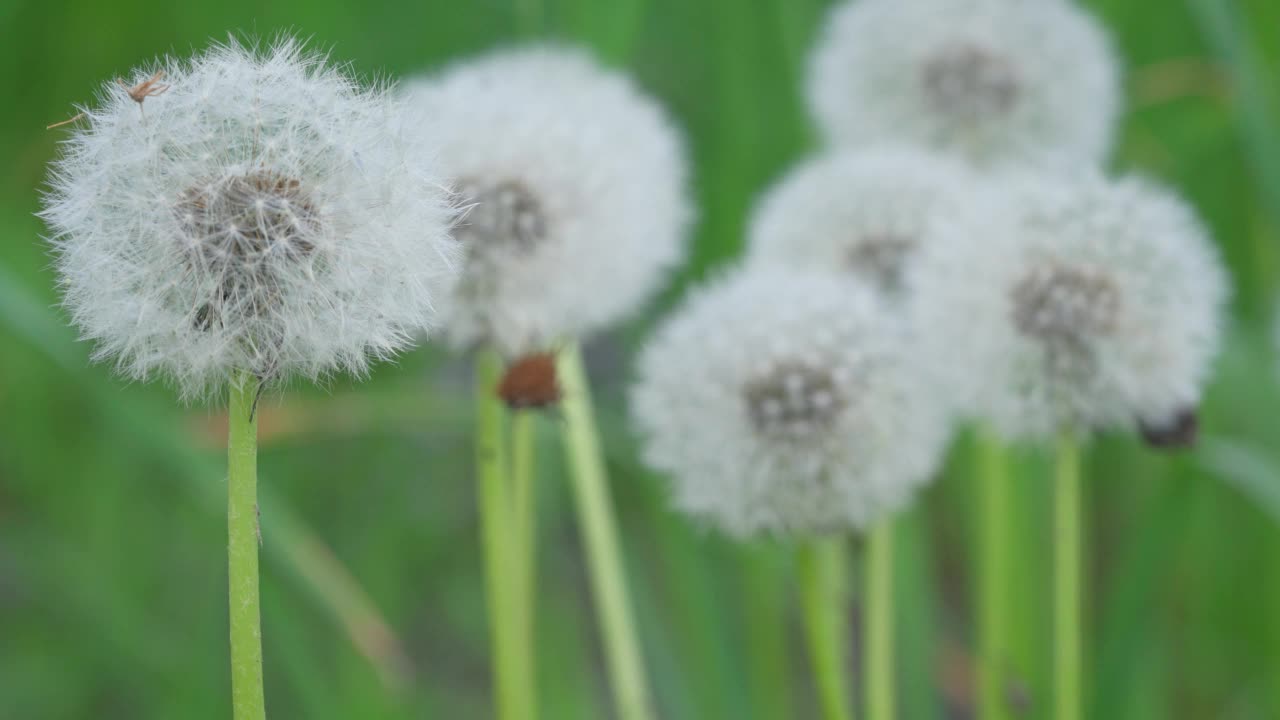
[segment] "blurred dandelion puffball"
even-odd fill
[[[442,184],[426,170],[421,142],[402,130],[397,108],[385,91],[364,89],[289,39],[263,51],[234,43],[215,47],[185,62],[167,58],[131,79],[142,82],[161,69],[167,90],[137,103],[122,84],[107,83],[95,108],[85,110],[87,126],[74,132],[53,167],[43,216],[50,227],[66,304],[84,336],[97,342],[96,359],[114,359],[121,372],[136,379],[167,375],[187,398],[215,390],[242,369],[267,380],[295,373],[313,378],[340,369],[360,374],[372,360],[384,358],[409,345],[414,335],[439,323],[436,306],[452,289],[462,260],[448,231],[453,212]]]
[[[838,273],[759,264],[734,271],[699,290],[658,331],[641,354],[631,399],[634,418],[643,438],[645,461],[670,474],[674,502],[681,510],[737,537],[767,532],[810,534],[865,528],[903,506],[935,470],[949,432],[943,412],[919,380],[903,327],[869,290]]]
[[[1117,64],[1105,32],[1081,7],[1060,0],[856,0],[835,7],[811,59],[807,84],[808,101],[821,132],[833,143],[861,145],[890,141],[912,142],[953,153],[983,166],[1065,156],[1076,162],[1098,162],[1108,154],[1121,100]]]
[[[681,257],[691,211],[686,192],[686,162],[680,137],[662,109],[624,76],[604,68],[583,52],[562,47],[537,46],[497,52],[408,85],[406,97],[439,142],[442,162],[467,210],[454,231],[467,253],[464,274],[447,317],[450,339],[460,347],[489,344],[510,356],[523,355],[615,322],[646,299]]]
[[[984,202],[966,168],[929,151],[901,147],[893,148],[836,150],[807,160],[766,193],[756,209],[749,231],[749,252],[752,259],[806,267],[844,271],[876,289],[887,301],[901,300],[905,271],[919,248],[956,225],[976,227]]]
[[[1193,212],[1173,194],[1138,178],[1112,181],[1090,172],[1059,176],[1010,175],[1001,183],[1013,216],[1006,228],[981,237],[959,234],[922,252],[912,270],[913,316],[925,356],[934,358],[942,385],[953,390],[960,410],[987,421],[1009,439],[1045,437],[1065,427],[1081,431],[1139,426],[1144,432],[1175,428],[1196,407],[1220,343],[1229,282],[1213,244]]]

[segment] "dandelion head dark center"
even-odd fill
[[[914,239],[904,234],[887,232],[868,235],[861,238],[846,251],[845,258],[846,266],[852,271],[870,280],[883,290],[894,291],[901,287],[904,268],[908,257],[916,245]]]
[[[279,301],[282,272],[303,262],[314,253],[320,220],[316,205],[298,179],[270,171],[259,171],[222,180],[186,190],[176,209],[185,236],[188,262],[198,274],[216,279],[213,296],[198,309],[195,324],[202,331],[219,324],[227,312],[258,316],[265,315]]]
[[[544,210],[538,199],[524,184],[514,181],[506,181],[491,185],[464,180],[457,189],[468,210],[455,229],[455,237],[474,252],[482,252],[489,249],[513,249],[523,251],[533,250],[545,239],[547,232]]]
[[[804,437],[831,426],[846,404],[830,370],[797,363],[778,364],[773,370],[747,383],[743,388],[743,394],[751,424],[759,434],[771,437]]]
[[[939,113],[968,122],[975,122],[1006,114],[1012,111],[1018,101],[1020,93],[1020,82],[1015,69],[1007,59],[979,46],[968,44],[957,44],[945,48],[928,59],[923,66],[922,81],[927,99]]]
[[[1076,347],[1087,343],[1090,339],[1111,334],[1116,331],[1116,317],[1121,301],[1120,294],[1113,280],[1100,270],[1083,266],[1052,263],[1035,267],[1028,271],[1011,290],[1013,322],[1019,332],[1053,347]]]

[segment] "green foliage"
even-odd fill
[[[228,33],[296,30],[368,76],[400,78],[532,32],[588,42],[662,98],[688,131],[701,220],[690,264],[665,299],[738,252],[748,206],[765,185],[812,145],[796,81],[827,0],[486,0],[471,2],[365,0],[63,3],[14,0],[0,5],[0,78],[8,98],[0,130],[0,374],[0,718],[226,718],[229,714],[220,408],[179,408],[165,387],[126,386],[89,360],[59,310],[36,211],[45,163],[66,131],[43,127],[74,114],[102,82],[159,53],[182,52]],[[1086,458],[1086,716],[1093,718],[1263,718],[1280,716],[1280,373],[1269,334],[1280,255],[1280,5],[1270,0],[1190,0],[1185,4],[1091,0],[1128,63],[1131,105],[1115,169],[1152,174],[1181,189],[1211,226],[1237,281],[1234,331],[1203,416],[1207,440],[1196,453],[1165,457],[1120,437],[1095,442]],[[345,379],[264,399],[261,459],[264,526],[263,600],[268,708],[276,718],[480,718],[491,712],[465,364],[426,348],[358,386]],[[644,650],[663,718],[813,717],[814,697],[799,639],[790,548],[764,543],[744,549],[689,525],[666,508],[660,481],[639,466],[625,419],[623,393],[631,350],[659,308],[589,352]],[[897,564],[899,690],[903,717],[932,719],[963,711],[973,699],[968,444],[959,443],[947,473],[901,527]],[[609,698],[582,555],[551,416],[539,421],[539,677],[543,717],[606,718]],[[1016,557],[1023,610],[1016,622],[1030,676],[1012,691],[1036,718],[1046,713],[1049,649],[1046,462],[1033,452],[1017,457],[1025,540]],[[514,7],[530,8],[543,22],[521,20]]]

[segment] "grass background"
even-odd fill
[[[87,360],[58,307],[36,211],[45,165],[65,131],[44,131],[107,80],[162,52],[186,53],[230,32],[307,35],[362,74],[398,78],[516,39],[527,32],[588,43],[662,99],[688,132],[701,217],[691,261],[666,295],[633,322],[589,346],[642,638],[663,718],[813,718],[812,694],[797,631],[788,546],[770,543],[739,547],[693,528],[666,508],[659,482],[637,463],[622,404],[630,357],[646,329],[687,284],[738,253],[747,208],[759,192],[812,144],[796,84],[825,0],[566,0],[387,1],[48,2],[1,0],[0,85],[8,90],[0,125],[0,603],[0,718],[226,718],[229,714],[225,603],[223,431],[219,408],[182,408],[163,387],[127,386]],[[1102,438],[1088,456],[1087,714],[1092,718],[1280,718],[1280,459],[1278,366],[1269,333],[1280,257],[1280,9],[1273,0],[1091,0],[1086,3],[1109,27],[1126,64],[1129,106],[1114,166],[1155,175],[1181,190],[1210,225],[1236,280],[1231,337],[1204,412],[1205,440],[1194,453],[1152,454],[1130,438]],[[269,707],[276,718],[482,718],[489,714],[486,645],[469,440],[471,408],[466,362],[423,348],[357,386],[344,379],[267,399],[262,419],[264,633]],[[904,718],[967,717],[973,695],[968,446],[962,438],[946,473],[899,526],[899,683]],[[539,672],[543,718],[608,718],[601,659],[553,419],[540,420]],[[1047,500],[1044,457],[1029,451],[1018,456],[1020,514],[1018,652],[1029,672],[1009,692],[1031,718],[1048,708]]]

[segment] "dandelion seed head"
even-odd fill
[[[686,191],[686,161],[679,135],[662,109],[623,75],[606,69],[582,51],[562,47],[538,46],[496,52],[410,84],[406,89],[407,100],[440,138],[440,159],[453,179],[463,213],[454,231],[467,253],[466,271],[449,310],[448,333],[455,345],[491,344],[510,357],[522,356],[565,338],[577,337],[614,322],[638,308],[682,256],[685,236],[692,214]]]
[[[441,182],[426,171],[430,149],[405,132],[399,109],[384,89],[365,89],[292,40],[285,39],[264,50],[232,41],[186,60],[166,58],[127,81],[106,83],[94,109],[86,108],[87,126],[74,130],[54,165],[42,215],[50,228],[66,306],[86,338],[96,342],[95,358],[114,361],[121,373],[138,380],[167,376],[187,399],[215,391],[240,370],[268,380],[295,374],[315,378],[340,370],[363,374],[371,361],[386,358],[409,345],[414,335],[439,324],[437,305],[453,290],[462,258],[448,231],[455,211]],[[130,89],[156,76],[159,69],[168,88],[137,100]]]
[[[972,189],[968,171],[960,165],[925,151],[901,147],[847,149],[824,154],[804,162],[764,195],[754,215],[749,232],[749,252],[753,258],[795,266],[843,270],[877,289],[885,299],[896,300],[902,295],[904,271],[918,248],[939,233],[939,225],[974,224],[977,219],[968,219],[986,207],[985,199]]]
[[[1013,3],[1006,0],[855,0],[835,7],[811,60],[807,82],[808,103],[823,134],[834,143],[863,146],[889,141],[910,142],[953,153],[984,166],[1047,160],[1061,156],[1092,161],[1102,160],[1109,151],[1120,100],[1117,64],[1104,30],[1075,3],[1046,0]]]
[[[1112,429],[1140,430],[1153,437],[1181,438],[1194,428],[1193,412],[1220,344],[1228,281],[1212,243],[1192,211],[1173,194],[1136,177],[1111,182],[1092,170],[1063,175],[1011,174],[998,182],[1009,209],[1009,221],[998,231],[979,238],[959,233],[921,253],[911,278],[913,301],[911,313],[926,356],[935,358],[940,386],[952,391],[962,411],[987,421],[1010,439],[1048,437],[1064,426],[1086,431]]]
[[[764,533],[819,533],[863,528],[903,506],[934,470],[947,435],[946,419],[919,381],[903,324],[892,320],[871,291],[834,272],[795,269],[761,263],[734,270],[698,290],[656,333],[641,354],[630,406],[643,436],[645,460],[669,475],[674,502],[683,511],[736,537]]]

